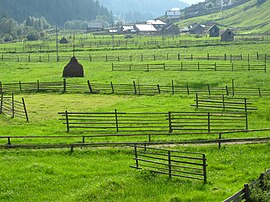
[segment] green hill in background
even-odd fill
[[[30,0],[0,0],[0,18],[5,17],[10,17],[16,20],[16,21],[21,22],[29,16],[39,17],[43,16],[47,19],[50,24],[54,24],[63,25],[66,21],[71,20],[91,20],[95,19],[97,15],[105,16],[109,19],[106,20],[110,21],[110,13],[107,9],[100,5],[98,1],[90,0]]]
[[[234,28],[240,33],[270,33],[270,0],[264,0],[266,1],[258,0],[251,0],[243,4],[230,9],[217,12],[212,14],[191,18],[180,21],[182,22],[177,23],[180,27],[184,27],[188,25],[196,22],[202,24],[211,24],[216,23],[222,28]]]

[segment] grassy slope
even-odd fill
[[[193,22],[195,22],[203,24],[209,22],[214,22],[220,24],[223,28],[227,27],[232,28],[239,28],[242,33],[261,33],[270,31],[270,16],[269,12],[270,8],[270,0],[268,0],[260,6],[255,6],[256,0],[252,0],[237,7],[227,10],[223,11],[223,21],[222,18],[222,13],[216,13],[204,16],[202,16],[185,20],[179,23],[180,26],[185,26]]]

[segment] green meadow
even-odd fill
[[[168,179],[167,176],[154,174],[146,171],[138,171],[128,167],[133,164],[133,149],[128,147],[104,148],[76,148],[73,154],[67,149],[42,149],[38,150],[26,149],[0,149],[0,201],[168,201],[172,202],[181,201],[221,201],[243,188],[244,183],[250,183],[269,167],[269,143],[264,144],[249,144],[223,145],[219,151],[218,145],[173,146],[173,148],[186,151],[206,153],[208,168],[207,169],[208,183],[178,178]],[[102,83],[131,84],[135,81],[141,84],[158,85],[170,85],[173,79],[175,85],[205,86],[208,84],[213,87],[231,86],[233,79],[236,87],[242,87],[270,89],[270,70],[265,71],[164,71],[160,70],[150,71],[111,71],[112,61],[89,61],[86,56],[116,56],[127,57],[131,55],[149,54],[163,55],[192,54],[202,56],[232,54],[245,56],[244,60],[235,61],[235,64],[247,64],[246,55],[269,54],[270,44],[268,40],[257,42],[253,41],[211,45],[203,45],[194,38],[187,36],[185,37],[193,42],[185,47],[161,47],[144,45],[145,41],[163,39],[153,36],[134,38],[140,42],[141,46],[123,47],[112,49],[112,47],[94,49],[80,48],[76,49],[75,54],[84,68],[85,78],[66,79],[68,83],[79,84],[84,83],[88,80],[95,83]],[[0,136],[21,136],[86,135],[88,134],[72,131],[68,134],[64,125],[59,119],[58,112],[70,111],[85,112],[111,112],[115,110],[127,112],[140,112],[197,111],[193,106],[195,95],[181,95],[168,93],[150,96],[144,95],[91,94],[87,93],[31,93],[15,93],[15,99],[25,98],[30,121],[27,123],[22,119],[0,115]],[[72,48],[65,50],[60,48],[59,56],[67,59],[56,62],[55,48],[52,38],[50,42],[53,52],[47,50],[43,52],[35,51],[25,53],[21,52],[12,53],[3,51],[5,49],[22,48],[22,43],[0,45],[0,80],[2,84],[17,82],[33,82],[37,81],[50,82],[63,81],[62,75],[63,69],[72,55]],[[248,100],[258,109],[249,113],[249,129],[255,129],[269,128],[270,113],[269,97],[247,96]],[[161,63],[176,64],[180,62],[195,63],[212,63],[231,64],[228,60],[176,60],[158,60],[148,59],[144,61],[135,60],[131,62],[127,61],[122,62],[114,61],[115,64],[127,65],[132,64]],[[195,136],[174,136],[156,136],[152,138],[157,141],[216,139],[217,137],[207,135]],[[1,57],[27,58],[30,53],[32,57],[45,57],[50,56],[51,61],[32,62],[16,60],[6,61],[1,61]],[[239,133],[223,135],[227,138],[254,137],[269,137],[268,132],[255,132],[253,133]],[[111,142],[116,141],[146,141],[141,137],[125,137],[121,139],[105,137],[91,140],[96,142],[103,141]],[[92,35],[78,37],[86,37],[90,40],[111,41],[110,37],[97,36],[94,40]],[[264,64],[264,61],[252,60],[251,64]],[[50,140],[28,140],[40,143]],[[6,144],[6,139],[0,139],[0,144]],[[174,40],[168,37],[165,41]],[[119,40],[123,40],[123,36],[119,36]],[[51,140],[55,144],[59,140]],[[268,68],[270,63],[266,63]]]

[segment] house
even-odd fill
[[[161,31],[161,34],[164,35],[178,35],[180,34],[180,30],[178,26],[171,23],[169,23],[164,26],[163,27]]]
[[[88,23],[87,26],[87,32],[95,32],[102,31],[103,30],[103,26],[102,23],[98,22],[96,22],[92,21]]]
[[[157,33],[157,29],[153,26],[155,25],[149,24],[135,24],[135,27],[134,27],[137,32],[137,33],[142,34],[155,34]]]
[[[203,34],[204,32],[204,26],[203,26],[199,24],[196,23],[192,25],[189,27],[189,30],[190,34]]]
[[[123,30],[121,30],[124,34],[128,34],[133,33],[135,32],[134,27],[134,25],[123,25],[121,29]]]
[[[64,36],[60,41],[59,39],[59,43],[62,44],[67,44],[68,42],[68,41]]]
[[[234,41],[234,37],[235,35],[230,29],[226,29],[228,30],[222,31],[220,33],[222,43],[223,42],[227,42]]]
[[[212,37],[219,37],[219,34],[220,30],[216,24],[212,25],[208,30],[209,36]]]
[[[146,23],[146,24],[151,25],[153,25],[157,30],[161,30],[164,25],[165,27],[166,23],[160,20],[148,20]]]
[[[180,19],[180,15],[181,13],[180,8],[173,8],[171,9],[167,11],[166,11],[165,15],[167,19],[173,19],[171,20],[176,19]]]

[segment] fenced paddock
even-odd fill
[[[134,154],[135,166],[130,166],[131,168],[142,169],[157,173],[162,174],[168,175],[170,177],[175,176],[173,177],[178,177],[198,180],[202,180],[205,184],[207,181],[207,176],[206,167],[207,167],[205,154],[186,152],[156,148],[146,147],[135,145],[134,148]]]
[[[239,111],[243,111],[247,112],[253,110],[257,110],[257,108],[253,107],[251,102],[249,102],[248,103],[247,98],[238,98],[223,96],[225,95],[219,96],[203,96],[196,94],[195,103],[190,106],[194,106],[197,108],[203,108],[212,109],[217,110],[215,109],[228,110]]]
[[[134,81],[130,83],[123,83],[117,84],[112,82],[108,83],[96,83],[88,81],[78,83],[74,83],[67,80],[63,78],[63,81],[51,82],[45,82],[37,80],[36,82],[21,82],[21,81],[10,83],[4,83],[0,82],[0,92],[4,92],[9,93],[13,92],[16,93],[37,93],[41,92],[45,93],[47,92],[70,93],[79,93],[102,94],[109,94],[132,95],[156,95],[161,94],[184,95],[192,95],[197,93],[199,94],[210,95],[245,96],[243,97],[253,96],[257,96],[261,97],[270,96],[270,89],[257,88],[253,87],[236,87],[234,83],[230,86],[218,87],[213,87],[208,84],[201,86],[195,86],[186,84],[178,85],[175,84],[174,80],[170,81],[171,85],[149,84],[142,84],[138,82]]]
[[[173,53],[165,53],[155,54],[157,53],[149,54],[145,53],[143,54],[119,55],[90,55],[92,54],[84,55],[76,54],[76,58],[79,60],[83,60],[91,62],[129,62],[158,61],[183,61],[187,60],[191,61],[194,60],[223,61],[234,62],[239,61],[248,63],[253,62],[261,62],[268,63],[270,60],[270,54],[255,53],[257,54],[212,54],[208,53],[204,55],[189,53],[191,54]],[[25,53],[6,53],[0,55],[0,61],[5,62],[50,62],[54,61],[63,62],[70,60],[70,56],[60,55],[56,56],[55,54],[39,53],[34,54],[34,53],[29,54]]]
[[[112,63],[111,71],[152,71],[156,70],[171,71],[262,71],[266,72],[267,70],[267,65],[265,64],[238,64],[232,63],[228,64],[208,63],[203,63],[199,62],[193,63],[184,63],[182,62],[178,64],[162,63],[150,64],[152,63],[142,64],[119,64]]]
[[[248,130],[248,117],[247,113],[235,112],[158,112],[119,112],[116,110],[113,112],[61,112],[57,113],[62,117],[58,120],[64,121],[63,124],[65,124],[68,132],[72,130],[79,130],[84,132],[113,134],[118,133],[149,133],[153,132],[160,133],[178,133],[182,134],[203,133],[219,132],[239,130]]]
[[[7,95],[3,93],[1,93],[0,96],[0,114],[3,114],[11,117],[12,118],[17,117],[21,118],[25,118],[27,122],[29,122],[29,118],[28,115],[24,98],[22,98],[22,101],[19,101],[15,100],[13,92],[11,95]]]

